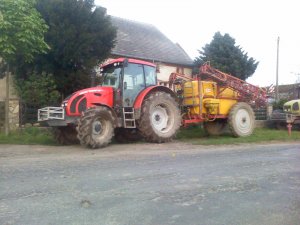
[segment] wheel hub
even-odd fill
[[[157,106],[153,112],[152,115],[152,119],[151,117],[152,124],[155,129],[159,131],[163,131],[167,128],[168,122],[168,115],[166,109],[160,106]]]
[[[94,121],[93,124],[93,134],[97,135],[101,133],[103,129],[102,126],[101,122],[99,121]]]
[[[155,120],[158,122],[160,119],[160,115],[156,114],[158,115],[155,115]]]
[[[236,123],[239,130],[244,133],[247,133],[248,131],[251,127],[250,117],[248,113],[245,109],[241,109],[237,112],[236,117]]]

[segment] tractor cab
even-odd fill
[[[292,100],[285,103],[283,107],[284,112],[287,113],[291,114],[298,115],[300,116],[300,99],[294,99],[296,100]]]
[[[106,86],[113,87],[115,91],[115,103],[123,107],[133,107],[135,101],[139,93],[147,87],[156,85],[157,81],[156,74],[156,68],[154,64],[140,60],[119,58],[111,61],[108,63],[101,66],[101,73],[102,79],[101,86]]]
[[[45,121],[51,126],[56,127],[59,132],[56,136],[60,143],[64,142],[67,143],[77,138],[83,146],[94,148],[104,147],[111,142],[113,135],[116,140],[127,139],[135,139],[143,137],[150,142],[155,142],[159,143],[168,141],[172,139],[180,127],[181,121],[180,111],[173,92],[169,88],[162,86],[157,86],[156,67],[153,63],[134,59],[119,58],[111,60],[107,63],[102,65],[100,69],[102,83],[98,86],[80,90],[72,94],[69,98],[65,99],[60,107],[46,107],[38,110],[38,121]],[[70,129],[72,132],[72,138],[69,137]]]
[[[286,123],[288,124],[287,126],[289,130],[289,132],[291,132],[292,124],[293,126],[296,125],[300,128],[300,99],[296,99],[287,102],[283,105],[283,109],[286,114]]]

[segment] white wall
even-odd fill
[[[158,79],[159,80],[164,81],[168,81],[169,79],[170,74],[174,72],[178,72],[182,74],[182,73],[188,76],[191,76],[192,74],[192,70],[191,68],[179,66],[167,64],[161,63],[157,66],[159,67],[159,72],[157,73]]]
[[[184,74],[191,76],[192,76],[192,68],[184,68]]]

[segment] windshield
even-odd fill
[[[119,82],[121,71],[122,70],[120,66],[109,66],[111,67],[107,67],[103,68],[102,74],[103,77],[102,86],[110,86],[116,88],[120,87],[119,86]]]

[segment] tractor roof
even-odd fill
[[[284,105],[291,105],[295,103],[296,102],[300,103],[300,99],[293,99],[295,100],[291,100],[285,103]]]
[[[156,65],[152,63],[146,61],[134,59],[128,58],[127,60],[129,61],[127,62],[133,63],[146,65],[154,67],[156,67]],[[125,62],[123,61],[127,58],[118,58],[116,59],[110,59],[100,66],[103,67],[104,67],[111,64],[121,62]]]

